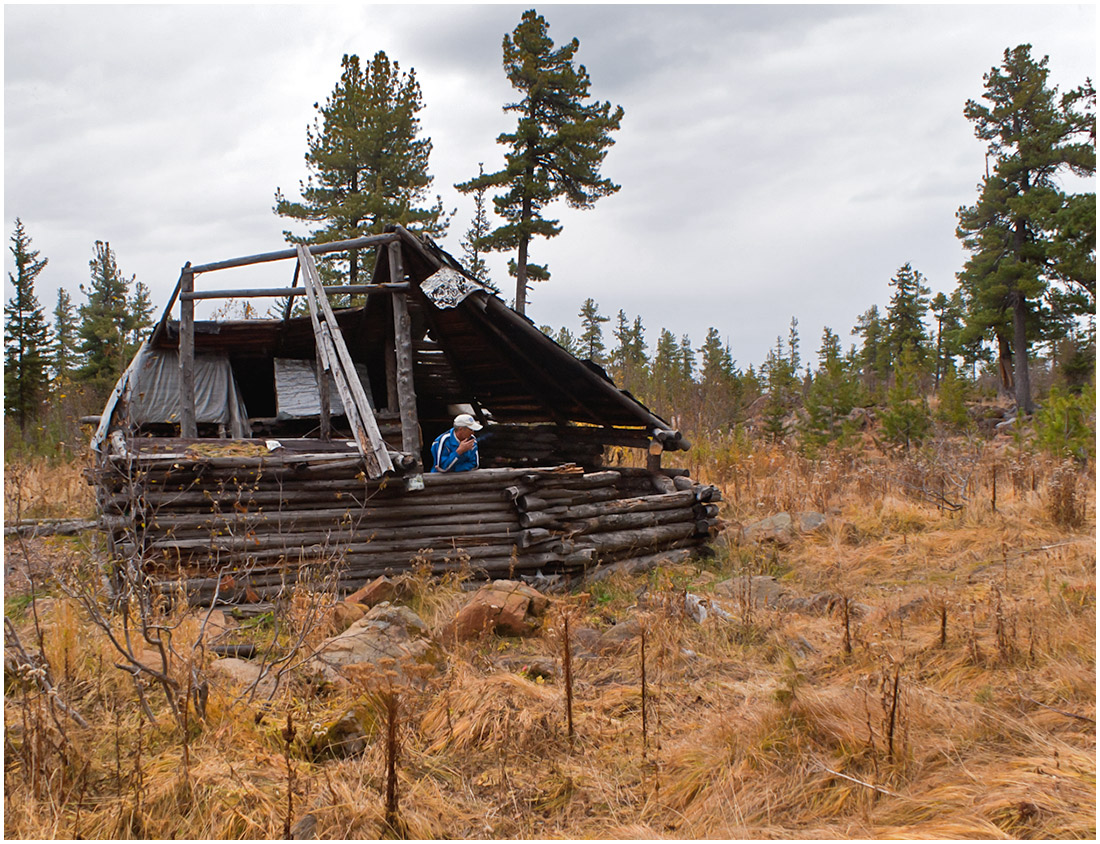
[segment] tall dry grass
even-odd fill
[[[424,687],[401,691],[395,772],[400,833],[412,838],[1094,838],[1095,832],[1095,489],[1092,467],[1068,466],[1008,445],[957,441],[899,460],[868,448],[809,460],[786,448],[717,438],[692,471],[723,488],[726,531],[716,542],[717,558],[631,577],[621,575],[560,601],[574,613],[574,742],[568,738],[557,608],[538,636],[523,640],[492,639],[449,647],[446,670]],[[32,604],[9,596],[7,610],[29,651],[42,653],[57,691],[51,697],[28,671],[5,673],[5,833],[7,838],[281,838],[286,817],[321,839],[388,835],[385,722],[376,698],[364,685],[339,690],[300,682],[266,706],[241,700],[238,689],[209,680],[204,718],[188,725],[187,743],[155,687],[145,689],[156,723],[142,716],[132,680],[114,666],[119,656],[69,599],[48,590]],[[824,512],[826,525],[782,548],[749,546],[737,528],[781,510]],[[464,574],[438,582],[414,571],[412,605],[438,630],[462,603]],[[647,735],[642,735],[641,650],[637,636],[608,652],[586,654],[578,628],[602,631],[631,618],[646,629]],[[807,606],[747,606],[718,585],[734,576],[769,574]],[[346,758],[320,750],[315,738],[346,717],[360,725],[365,749]],[[710,599],[727,613],[696,624],[683,610],[685,590]],[[502,657],[558,664],[559,673],[549,677],[502,668]],[[63,700],[89,722],[82,728],[53,704]],[[297,729],[289,747],[282,732],[290,714]],[[852,611],[845,630],[841,597]],[[66,554],[93,553],[69,543]]]

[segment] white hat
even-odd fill
[[[454,417],[453,426],[457,428],[462,427],[467,428],[473,431],[477,431],[481,430],[483,426],[475,420],[471,414],[462,413]]]

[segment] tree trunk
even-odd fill
[[[1030,389],[1026,329],[1027,305],[1025,297],[1018,292],[1014,297],[1013,310],[1015,381],[1015,395],[1018,414],[1031,415],[1034,410]]]
[[[999,358],[998,362],[1002,385],[1002,392],[1012,394],[1014,386],[1013,370],[1012,351],[1007,338],[998,333],[997,337],[999,354]]]

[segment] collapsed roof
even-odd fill
[[[664,448],[687,448],[679,432],[625,391],[618,389],[598,365],[574,357],[469,275],[454,258],[423,236],[416,236],[399,226],[387,226],[386,234],[186,267],[165,312],[118,386],[103,415],[93,446],[98,450],[113,426],[135,432],[178,423],[180,436],[197,437],[201,426],[218,425],[219,436],[245,437],[277,430],[269,426],[344,414],[368,427],[365,448],[382,454],[382,469],[390,470],[380,444],[389,420],[405,437],[390,449],[418,453],[425,443],[411,441],[410,429],[423,428],[423,439],[448,426],[455,405],[468,405],[485,423],[514,425],[545,424],[597,428],[604,443],[643,446],[656,439]],[[323,288],[365,297],[364,305],[332,309],[321,290],[313,256],[366,247],[378,249],[371,285]],[[194,279],[219,270],[297,258],[292,288],[233,290],[198,289]],[[289,297],[283,319],[193,320],[193,302],[202,298]],[[318,361],[329,369],[330,354],[338,389],[332,390],[316,377]],[[307,295],[310,316],[291,316],[290,297]],[[168,318],[178,299],[182,317]],[[348,372],[340,379],[341,360]]]

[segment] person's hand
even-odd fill
[[[463,454],[473,449],[476,443],[476,438],[471,437],[460,441],[456,451],[459,454]]]

